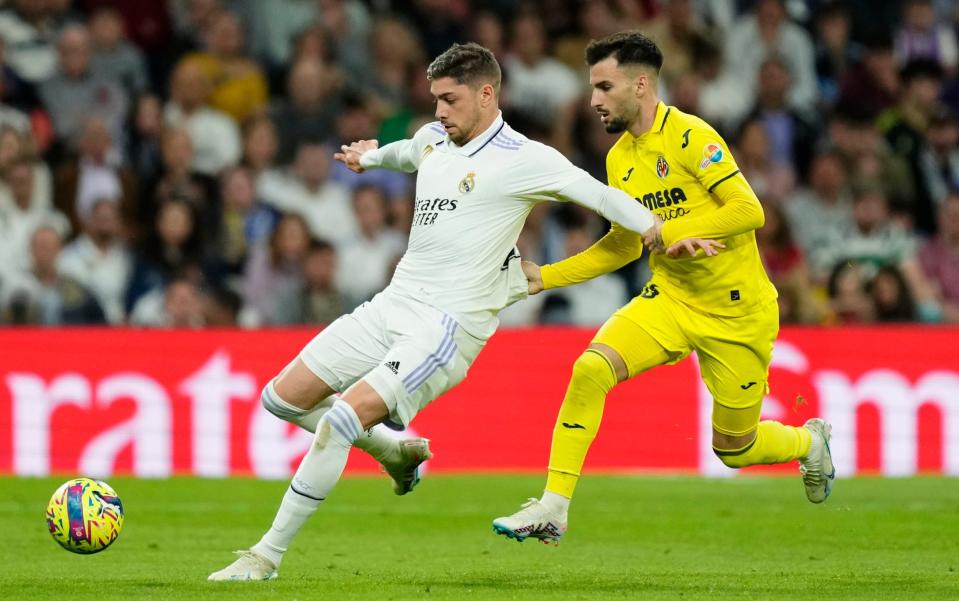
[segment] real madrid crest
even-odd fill
[[[471,191],[475,188],[475,172],[468,172],[466,176],[460,181],[458,187],[460,192],[465,194]]]
[[[663,155],[658,155],[656,163],[656,172],[657,176],[661,179],[665,179],[669,172],[669,165],[667,161]]]

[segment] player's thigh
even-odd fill
[[[590,347],[600,351],[610,359],[617,373],[618,381],[630,378],[659,365],[675,363],[688,355],[692,351],[674,317],[668,300],[660,296],[656,298],[638,297],[612,315],[603,325],[591,341]],[[612,357],[608,350],[614,351]]]
[[[389,415],[387,425],[399,428],[407,426],[419,411],[436,398],[463,380],[470,366],[485,344],[462,330],[453,319],[433,308],[421,307],[413,317],[397,324],[407,332],[396,339],[379,364],[363,377],[363,381],[374,389],[386,404]]]
[[[360,378],[379,364],[388,349],[388,341],[382,332],[382,306],[370,302],[339,318],[318,334],[303,348],[295,361],[281,373],[275,384],[277,392],[287,402],[305,408],[311,408],[334,392],[343,392]]]
[[[713,428],[716,433],[732,438],[750,435],[759,423],[763,398],[768,391],[768,373],[774,342],[778,333],[778,311],[775,303],[771,303],[756,313],[738,318],[703,318],[697,328],[698,334],[695,344],[703,380],[713,399]]]

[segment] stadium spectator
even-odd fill
[[[53,195],[54,185],[52,175],[45,162],[34,157],[28,144],[28,139],[12,130],[0,126],[0,144],[5,140],[10,143],[10,159],[2,159],[2,166],[0,170],[4,175],[0,182],[0,205],[14,202],[12,186],[16,183],[23,185],[28,185],[29,197],[26,206],[30,212],[47,211],[53,209]],[[32,173],[32,177],[26,178],[26,172]],[[19,177],[15,177],[14,170],[16,170]]]
[[[205,51],[188,55],[182,60],[198,65],[213,85],[207,100],[209,106],[232,117],[237,124],[241,124],[247,119],[265,111],[268,99],[268,88],[266,79],[260,68],[244,54],[245,39],[242,25],[236,14],[224,11],[213,16],[205,38]]]
[[[792,164],[775,162],[766,128],[759,119],[750,119],[742,125],[736,144],[736,153],[738,165],[760,200],[766,203],[774,203],[780,201],[793,192],[796,177]]]
[[[52,76],[56,70],[57,58],[55,47],[57,26],[46,0],[15,0],[12,4],[0,13],[0,36],[6,43],[8,63],[17,75],[30,84],[36,85]]]
[[[105,6],[94,11],[89,20],[89,25],[93,49],[92,62],[92,70],[109,80],[119,83],[126,92],[129,98],[136,98],[148,89],[150,82],[144,55],[140,48],[130,43],[126,38],[123,20],[120,11],[113,7]]]
[[[74,148],[82,132],[84,120],[93,115],[103,120],[114,140],[121,141],[125,140],[124,126],[130,101],[126,93],[118,83],[94,71],[91,65],[92,52],[89,30],[79,23],[66,26],[59,35],[57,44],[58,64],[56,71],[39,85],[39,94],[52,120],[54,131],[58,139],[69,147]]]
[[[656,40],[664,56],[664,62],[660,74],[660,80],[667,90],[672,90],[679,77],[691,71],[694,63],[693,48],[709,42],[709,33],[692,10],[691,0],[670,0],[656,18],[643,26],[644,32]],[[622,27],[615,23],[604,23],[606,31],[593,38],[598,39],[615,31]],[[601,2],[585,4],[604,5]]]
[[[34,161],[26,157],[20,157],[7,166],[4,171],[2,193],[0,197],[0,257],[4,257],[0,264],[0,280],[4,274],[23,271],[29,268],[30,239],[37,228],[44,225],[52,228],[62,237],[69,233],[70,229],[67,219],[61,214],[50,209],[49,202],[37,202],[34,192],[39,179]]]
[[[170,0],[170,7],[174,34],[169,52],[176,58],[192,51],[197,51],[204,47],[204,43],[216,17],[222,8],[220,0]]]
[[[125,304],[127,311],[132,310],[141,297],[155,290],[161,289],[176,276],[200,265],[202,257],[201,234],[197,228],[196,217],[192,206],[186,201],[175,197],[160,203],[156,217],[155,224],[139,252],[135,256],[130,281],[126,291]]]
[[[138,191],[141,198],[146,198],[149,194],[145,187],[154,184],[159,177],[162,161],[161,155],[163,130],[162,103],[158,96],[148,93],[137,98],[134,108],[131,121],[129,143],[127,149],[126,158],[131,170],[135,174],[140,185]]]
[[[329,243],[322,241],[312,241],[303,263],[303,285],[288,301],[281,305],[288,313],[280,319],[282,323],[290,323],[318,325],[327,325],[342,315],[349,309],[349,305],[343,295],[335,286],[336,274],[339,269],[336,250]]]
[[[344,72],[354,76],[367,73],[379,67],[378,60],[384,57],[378,56],[376,61],[372,60],[370,51],[371,37],[378,38],[386,35],[382,30],[373,34],[374,24],[365,3],[358,0],[316,0],[318,29],[323,32],[333,56]],[[408,47],[409,40],[402,40],[397,48]]]
[[[48,225],[41,225],[33,232],[30,242],[30,262],[28,268],[12,274],[7,278],[0,278],[0,322],[21,324],[54,325],[104,324],[105,318],[102,308],[92,294],[76,281],[59,273],[58,261],[62,248],[62,236],[58,228]]]
[[[790,228],[801,251],[807,259],[810,270],[815,280],[821,282],[825,281],[832,267],[830,255],[824,256],[821,251],[830,241],[840,236],[838,232],[850,230],[852,223],[852,199],[849,192],[847,172],[841,157],[835,152],[826,151],[817,155],[813,160],[810,170],[808,187],[801,187],[786,199],[783,206]]]
[[[555,42],[554,51],[556,58],[575,71],[580,71],[584,65],[585,50],[589,42],[594,39],[599,39],[618,30],[632,28],[635,24],[631,23],[629,18],[620,11],[614,9],[608,1],[603,0],[592,2],[583,2],[579,4],[577,19],[579,27],[568,31]],[[501,62],[505,57],[495,51],[494,53]],[[491,48],[478,38],[477,42],[486,47]]]
[[[254,246],[251,251],[246,266],[243,285],[243,292],[248,323],[255,325],[283,324],[286,308],[283,303],[303,287],[304,260],[308,252],[311,240],[310,231],[304,218],[295,214],[289,214],[281,217],[270,238]]]
[[[223,207],[220,224],[217,229],[218,237],[213,255],[220,269],[224,270],[226,274],[240,274],[248,256],[249,249],[267,239],[275,227],[278,216],[275,210],[268,207],[257,199],[254,178],[249,169],[237,167],[228,170],[221,176],[220,191]]]
[[[574,103],[584,95],[584,88],[576,74],[567,66],[547,54],[545,31],[542,21],[535,13],[523,13],[513,21],[511,29],[511,53],[503,63],[504,75],[504,97],[510,109],[519,113],[526,119],[550,130],[567,131],[571,129],[575,111]]]
[[[943,105],[934,110],[924,134],[918,157],[917,182],[918,186],[916,207],[913,215],[916,228],[921,232],[927,234],[935,233],[936,229],[935,215],[939,206],[952,190],[959,189],[959,125],[955,114]]]
[[[80,232],[96,201],[107,198],[120,203],[120,214],[123,220],[125,237],[138,237],[140,233],[138,221],[137,193],[138,185],[135,174],[128,168],[121,166],[121,159],[106,122],[95,115],[84,119],[78,143],[77,154],[61,163],[54,174],[54,201],[56,208],[69,218],[74,232]]]
[[[352,201],[358,227],[357,235],[340,245],[337,264],[337,287],[345,297],[347,310],[351,310],[384,288],[389,281],[392,266],[405,249],[405,241],[398,233],[387,226],[387,201],[382,190],[374,185],[364,185],[354,189]]]
[[[149,205],[143,207],[146,223],[152,223],[159,207],[164,203],[171,200],[185,201],[199,219],[202,230],[212,232],[219,221],[219,207],[215,200],[215,180],[192,170],[193,147],[190,136],[185,130],[171,128],[164,132],[162,140],[162,168],[159,179],[153,185]]]
[[[203,319],[206,327],[215,328],[235,328],[239,326],[239,318],[242,307],[242,297],[230,288],[218,287],[206,293],[203,299]]]
[[[268,172],[257,181],[257,195],[280,212],[297,214],[305,220],[313,237],[329,241],[336,246],[356,237],[357,226],[351,205],[349,188],[329,178],[332,150],[321,144],[308,142],[301,145],[297,152],[295,161],[291,168],[283,172]]]
[[[846,72],[840,83],[839,97],[837,104],[858,108],[869,121],[876,118],[881,112],[895,103],[899,88],[898,69],[891,39],[885,33],[875,33],[864,40],[865,53],[861,61]]]
[[[424,52],[416,35],[406,23],[396,18],[381,18],[374,24],[373,39],[372,65],[366,78],[362,72],[343,70],[347,73],[346,80],[352,85],[361,86],[371,102],[375,112],[382,116],[393,114],[409,101],[407,84],[410,70],[415,66],[423,64],[425,58]]]
[[[793,81],[789,94],[790,105],[801,110],[811,110],[815,105],[818,89],[815,73],[815,58],[813,44],[803,28],[788,20],[783,0],[758,0],[752,13],[739,19],[728,34],[725,53],[728,68],[737,76],[739,84],[748,90],[755,90],[762,62],[770,55],[780,56],[786,62]]]
[[[917,242],[915,236],[890,219],[888,200],[879,187],[864,185],[855,194],[853,206],[853,221],[849,227],[835,230],[833,239],[824,243],[822,251],[825,261],[833,265],[843,262],[857,263],[862,266],[862,273],[867,281],[874,277],[880,267],[887,265],[899,266],[908,261],[915,258]]]
[[[862,45],[850,38],[852,24],[848,7],[842,1],[830,1],[815,16],[816,38],[815,54],[816,60],[816,71],[822,104],[830,107],[835,105],[839,98],[841,83],[851,68],[862,60],[865,50]]]
[[[84,233],[64,248],[61,256],[60,269],[64,275],[70,277],[92,292],[103,309],[108,323],[116,325],[125,322],[124,296],[132,270],[132,258],[122,239],[122,229],[118,201],[114,199],[101,199],[93,202],[89,215],[85,220]]]
[[[914,60],[923,59],[933,61],[954,74],[959,61],[959,45],[954,27],[937,20],[932,0],[905,0],[902,4],[902,22],[896,33],[895,44],[897,59],[902,66]]]
[[[850,262],[841,262],[834,267],[828,279],[827,288],[830,312],[830,322],[836,324],[861,324],[873,321],[875,309],[873,302],[866,292],[866,280],[862,273],[862,268],[859,264]]]
[[[809,112],[798,109],[791,105],[788,96],[792,84],[787,64],[778,57],[770,57],[764,61],[760,69],[756,104],[753,109],[749,118],[759,120],[766,131],[773,163],[785,165],[803,177],[807,174],[818,135],[815,119]]]
[[[795,243],[783,210],[779,204],[768,204],[764,207],[765,217],[765,225],[756,232],[757,243],[764,266],[769,277],[779,292],[780,319],[782,323],[818,323],[822,318],[822,311],[813,293],[813,287],[809,271],[800,248]]]
[[[264,172],[274,167],[279,149],[279,137],[273,121],[267,117],[257,117],[248,121],[243,128],[243,157],[242,162],[243,166],[249,169],[254,178],[258,178]]]
[[[134,309],[130,321],[132,325],[160,328],[198,329],[204,325],[204,309],[202,296],[198,286],[190,277],[180,277],[171,281],[162,289],[153,294],[143,297]]]
[[[878,182],[884,192],[897,208],[911,206],[916,192],[908,164],[899,156],[894,153],[886,140],[874,125],[871,118],[859,107],[843,104],[838,107],[830,122],[828,133],[828,142],[843,159],[852,182]]]
[[[326,140],[334,135],[336,120],[342,107],[340,95],[333,87],[332,75],[326,65],[317,60],[301,60],[293,65],[289,74],[287,86],[288,99],[278,101],[270,112],[270,116],[276,127],[276,136],[279,143],[278,160],[285,164],[291,162],[299,145],[306,140]]]
[[[930,282],[941,306],[944,321],[955,324],[959,322],[959,194],[953,192],[943,200],[938,213],[939,228],[937,236],[924,244],[919,252],[919,259],[923,272]]]
[[[893,150],[911,166],[916,164],[923,133],[926,129],[933,112],[938,105],[942,85],[943,71],[937,63],[926,60],[916,60],[907,64],[900,72],[900,90],[898,104],[880,115],[878,126],[885,136]]]
[[[215,176],[220,170],[236,164],[240,159],[242,150],[238,127],[230,117],[207,104],[211,87],[209,78],[198,64],[192,61],[183,61],[174,70],[171,83],[171,97],[164,110],[164,122],[171,127],[181,127],[188,131],[193,145],[194,153],[192,165],[193,170],[206,176]]]
[[[490,50],[499,61],[504,61],[507,52],[506,41],[506,34],[502,19],[496,12],[489,10],[481,10],[472,19],[470,39]],[[577,64],[582,63],[584,43],[576,57]],[[584,3],[584,6],[594,6],[604,4],[600,2]],[[556,45],[561,46],[562,42]]]
[[[874,306],[874,314],[876,321],[881,323],[915,321],[917,317],[916,306],[909,288],[903,275],[895,266],[887,265],[880,268],[869,283],[868,290]]]

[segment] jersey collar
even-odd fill
[[[634,138],[634,140],[639,140],[650,134],[661,134],[669,117],[672,107],[667,106],[663,101],[659,101],[657,105],[652,127],[638,137]]]
[[[474,138],[463,146],[458,146],[450,141],[449,146],[450,150],[458,154],[470,157],[476,154],[492,140],[505,127],[505,122],[500,111],[490,127],[479,135]]]

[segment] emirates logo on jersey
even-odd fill
[[[469,172],[459,183],[458,188],[461,193],[468,193],[475,188],[475,172]]]
[[[667,161],[663,155],[659,155],[657,159],[656,166],[656,170],[657,176],[661,179],[665,179],[669,172],[669,165]]]

